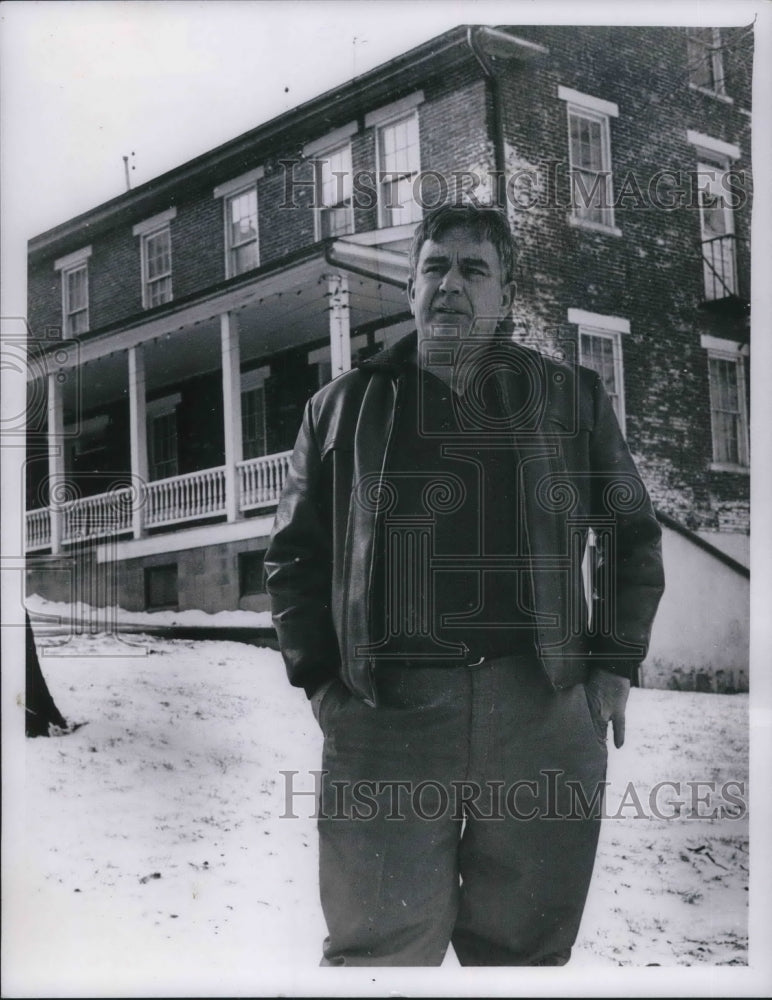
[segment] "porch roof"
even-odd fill
[[[150,317],[142,315],[123,325],[100,331],[82,340],[62,359],[62,352],[51,350],[46,364],[29,363],[28,380],[33,381],[52,371],[81,368],[98,360],[104,369],[121,364],[124,353],[133,346],[148,345],[147,369],[152,383],[164,369],[165,345],[177,341],[176,335],[184,331],[185,347],[182,372],[177,357],[176,370],[182,377],[220,365],[219,318],[225,312],[237,313],[242,332],[242,360],[247,361],[291,347],[325,339],[329,336],[329,275],[345,274],[348,278],[351,331],[363,326],[385,326],[404,317],[407,306],[404,293],[408,272],[408,257],[404,252],[377,246],[364,246],[347,239],[322,242],[296,259],[262,269],[240,280],[173,304],[170,309]]]

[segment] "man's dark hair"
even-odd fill
[[[480,207],[468,204],[445,204],[430,211],[416,228],[411,245],[409,262],[411,278],[415,276],[418,260],[422,246],[429,239],[436,240],[440,238],[451,228],[462,227],[470,231],[474,238],[480,241],[486,240],[492,243],[498,252],[504,282],[512,281],[514,277],[515,259],[515,242],[505,213],[493,207]]]

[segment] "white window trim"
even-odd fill
[[[257,183],[264,175],[264,166],[259,166],[215,187],[212,194],[216,198],[224,198],[236,193],[245,188]]]
[[[148,235],[159,229],[163,228],[171,222],[177,216],[177,210],[175,206],[170,208],[138,223],[133,226],[132,231],[133,236],[143,236]]]
[[[167,415],[173,412],[181,404],[181,393],[176,393],[146,402],[146,415],[148,420]]]
[[[86,262],[92,256],[92,246],[89,245],[55,260],[54,267],[55,271],[72,269],[77,266]]]
[[[575,227],[622,237],[622,231],[615,224],[613,170],[613,161],[611,149],[610,117],[618,117],[618,106],[614,103],[559,86],[558,91],[559,97],[566,102],[566,120],[569,168],[572,173],[574,169],[571,148],[571,113],[586,118],[594,119],[602,126],[602,144],[606,162],[605,168],[602,172],[607,178],[607,195],[610,203],[606,222],[599,222],[583,218],[577,215],[573,206],[567,217],[568,224]],[[571,179],[571,189],[573,194],[573,179]]]
[[[424,102],[424,94],[421,89],[412,94],[366,114],[364,124],[365,128],[378,127],[388,123],[393,120],[399,118],[416,109]]]
[[[316,157],[318,154],[327,152],[335,148],[345,145],[358,131],[358,121],[353,121],[332,131],[321,137],[306,144],[301,151],[304,158]]]
[[[253,389],[262,387],[270,375],[270,366],[264,366],[259,368],[246,371],[241,373],[240,380],[240,391],[243,393]]]
[[[704,150],[709,154],[718,155],[732,159],[739,159],[741,156],[741,150],[738,145],[726,142],[696,131],[688,129],[686,133],[687,142],[692,145],[696,146],[699,150]]]
[[[167,221],[149,230],[140,234],[140,249],[142,304],[144,309],[155,308],[159,305],[166,305],[173,300],[173,285],[169,299],[165,302],[151,306],[148,300],[149,282],[147,262],[147,239],[166,231],[169,231],[170,249],[170,263],[169,278],[172,279],[173,267],[171,248],[171,237],[170,226]]]
[[[630,334],[630,323],[628,319],[614,315],[600,314],[575,308],[568,308],[568,323],[589,327],[603,331],[612,331],[626,334]]]
[[[558,90],[558,98],[576,106],[577,109],[582,109],[610,117],[619,117],[618,105],[614,102],[609,101],[559,85]]]
[[[703,334],[700,339],[700,344],[702,348],[714,353],[732,355],[734,358],[739,356],[746,357],[750,355],[749,344],[740,344],[736,341]]]
[[[694,91],[717,100],[726,104],[734,104],[734,99],[726,93],[711,90],[690,82],[688,86],[690,90]]]
[[[320,180],[321,161],[325,160],[325,154],[329,156],[339,150],[347,147],[351,150],[350,138],[345,138],[333,145],[320,148],[314,155],[313,165],[314,169],[315,196],[314,201],[314,237],[316,242],[321,239],[321,213],[323,208],[327,207],[317,202],[321,186]],[[349,207],[350,219],[350,233],[345,235],[353,235],[355,230],[354,213],[353,180],[352,176],[352,192],[351,203]],[[353,158],[352,160],[352,172],[353,170]]]
[[[419,129],[418,160],[416,176],[421,176],[421,168],[420,119],[417,115],[418,103],[414,107],[408,108],[388,117],[378,123],[375,130],[375,146],[376,178],[378,229],[379,231],[395,229],[399,226],[386,226],[385,221],[383,200],[381,196],[382,183],[381,178],[382,174],[380,142],[380,129],[402,119],[416,114]],[[407,224],[414,229],[419,222],[415,221]],[[403,102],[394,102],[398,104]]]
[[[231,254],[234,248],[229,245],[229,229],[228,206],[229,201],[232,197],[240,195],[254,188],[256,196],[256,234],[255,238],[256,252],[256,267],[260,267],[260,237],[259,214],[259,204],[257,186],[257,181],[262,175],[262,167],[238,179],[242,181],[244,177],[251,178],[240,186],[223,185],[222,188],[229,188],[222,196],[223,224],[225,262],[225,274],[228,279],[239,275],[232,273],[231,260]]]
[[[749,419],[747,409],[747,400],[745,373],[745,366],[741,361],[750,354],[748,344],[740,345],[736,342],[707,335],[701,335],[701,347],[706,350],[708,360],[715,359],[732,361],[736,363],[738,400],[741,404],[739,415],[742,440],[741,449],[746,459],[745,464],[724,463],[711,460],[708,467],[711,471],[750,475],[750,458]],[[711,451],[713,446],[712,406],[711,404]]]

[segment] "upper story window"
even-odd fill
[[[89,298],[88,275],[88,259],[92,252],[90,246],[58,259],[53,266],[61,272],[62,292],[62,324],[66,336],[73,336],[87,332],[89,328]]]
[[[578,324],[579,362],[597,372],[608,395],[623,434],[625,433],[626,418],[625,411],[622,335],[630,332],[630,322],[622,317],[591,313],[577,309],[569,309],[568,322]]]
[[[704,293],[704,299],[708,302],[723,300],[738,294],[737,246],[731,184],[729,174],[732,160],[740,157],[740,150],[738,146],[689,130],[686,140],[696,147],[697,159],[697,179]]]
[[[726,96],[723,67],[721,33],[719,28],[709,27],[689,27],[687,31],[687,58],[689,83],[693,87],[721,96]]]
[[[365,126],[376,126],[376,132],[379,226],[386,228],[419,221],[423,215],[416,186],[421,171],[418,108],[423,101],[423,93],[419,91],[393,104],[366,115]]]
[[[567,102],[569,168],[571,191],[571,222],[591,228],[622,234],[615,228],[610,127],[610,117],[618,117],[618,107],[615,103],[596,98],[561,86],[557,89],[559,98]]]
[[[142,302],[144,308],[151,308],[172,300],[172,252],[170,222],[176,217],[176,208],[171,208],[138,224],[133,227],[133,235],[140,237],[141,245]]]
[[[350,144],[346,144],[330,152],[318,162],[318,188],[317,239],[343,235],[353,232],[354,228],[352,193],[352,165]]]
[[[708,353],[708,374],[711,415],[712,449],[712,468],[721,471],[743,471],[749,467],[748,413],[745,376],[745,349],[740,349],[737,343],[705,335],[701,339],[702,346]]]
[[[264,174],[263,167],[258,167],[215,188],[213,196],[223,198],[225,237],[225,265],[226,277],[233,277],[258,267],[260,262],[259,246],[257,182]]]
[[[303,156],[313,161],[315,172],[315,240],[354,233],[352,152],[350,138],[357,132],[357,121],[345,125],[326,135],[305,145],[303,149]]]

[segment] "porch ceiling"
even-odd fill
[[[403,289],[375,277],[348,272],[338,264],[330,264],[321,254],[290,269],[269,276],[235,292],[183,309],[161,321],[155,319],[139,329],[115,333],[98,345],[89,340],[80,344],[80,365],[71,372],[64,386],[64,409],[71,415],[92,411],[105,404],[128,395],[127,347],[139,343],[144,345],[147,389],[150,393],[220,367],[220,315],[228,310],[238,315],[242,361],[261,359],[291,347],[327,341],[329,334],[328,274],[346,274],[349,288],[350,326],[352,333],[361,325],[380,321],[385,325],[408,307]]]

